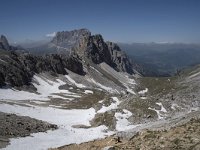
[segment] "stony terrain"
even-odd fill
[[[63,147],[61,147],[54,150],[130,150],[158,150],[162,149],[167,150],[199,150],[200,148],[200,119],[195,119],[191,118],[189,122],[183,124],[169,129],[155,130],[146,129],[136,133],[131,139],[127,140],[121,140],[121,139],[114,136],[100,140],[96,140],[91,142],[80,144],[81,145],[74,144]]]
[[[140,82],[140,87],[137,87],[138,92],[138,96],[129,97],[125,98],[119,107],[129,109],[133,114],[128,120],[132,122],[139,125],[135,128],[124,131],[118,132],[114,137],[112,136],[105,139],[100,140],[96,140],[91,142],[80,144],[74,144],[57,148],[62,150],[69,149],[73,150],[76,149],[92,149],[96,150],[105,148],[106,147],[110,147],[110,149],[164,149],[168,150],[173,149],[199,149],[200,143],[200,127],[200,123],[199,118],[200,114],[199,109],[200,105],[198,97],[200,92],[199,83],[199,75],[200,67],[196,65],[196,67],[185,70],[178,75],[174,77],[152,78],[140,78],[138,82]],[[140,92],[145,87],[149,89],[142,92]],[[111,112],[108,117],[112,115]],[[120,142],[116,140],[119,138]],[[112,123],[112,119],[109,119]]]
[[[38,120],[28,117],[23,116],[25,117],[14,115],[16,114],[11,114],[0,112],[0,148],[4,147],[5,145],[9,143],[9,139],[7,138],[12,138],[29,136],[31,133],[44,132],[51,129],[53,130],[57,129],[57,126],[43,121]]]

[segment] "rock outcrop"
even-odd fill
[[[19,46],[17,47],[9,45],[9,43],[7,39],[4,35],[1,35],[0,38],[0,49],[3,50],[1,49],[6,50],[11,50],[22,51],[20,52],[25,51],[22,47]]]
[[[82,64],[79,60],[78,58],[72,57],[66,58],[66,57],[55,54],[43,56],[34,56],[26,53],[24,54],[19,54],[14,52],[10,52],[2,58],[2,56],[1,55],[0,68],[0,85],[2,86],[6,84],[8,84],[12,86],[17,86],[28,85],[31,81],[32,77],[35,73],[48,72],[49,72],[56,75],[57,74],[62,74],[64,75],[68,73],[65,69],[65,68],[70,70],[78,74],[84,74]]]
[[[111,42],[107,42],[108,48],[111,55],[112,65],[113,65],[112,67],[116,70],[122,72],[126,72],[132,74],[134,73],[133,66],[133,65],[130,61],[126,55],[124,51],[121,50],[119,46],[115,43]]]
[[[6,37],[3,35],[1,35],[0,40],[0,49],[9,50],[10,50],[10,47]]]
[[[69,51],[72,53],[78,54],[79,57],[83,59],[87,59],[91,61],[96,64],[98,64],[104,62],[106,63],[115,69],[115,70],[125,72],[132,74],[134,73],[133,65],[132,64],[126,55],[119,47],[117,44],[110,42],[105,42],[103,38],[100,34],[95,35],[91,35],[90,31],[86,29],[82,29],[78,30],[58,32],[51,42],[52,43],[59,48],[62,47],[62,50]]]

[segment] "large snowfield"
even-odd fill
[[[8,88],[0,89],[0,101],[3,101],[0,104],[0,111],[7,113],[12,113],[16,114],[20,116],[27,116],[54,124],[58,125],[58,129],[56,130],[31,134],[31,136],[15,138],[10,138],[10,145],[3,149],[10,150],[20,150],[24,149],[35,150],[45,150],[49,148],[53,148],[69,144],[76,143],[78,144],[84,142],[106,137],[117,132],[109,131],[107,126],[103,125],[96,127],[91,127],[90,122],[95,116],[98,113],[104,113],[118,108],[118,105],[122,102],[116,97],[111,97],[112,103],[108,106],[103,105],[101,109],[97,111],[93,108],[85,109],[62,109],[54,105],[43,106],[44,103],[51,100],[53,98],[59,98],[64,101],[66,100],[73,100],[74,98],[81,97],[80,93],[72,92],[58,88],[67,83],[59,79],[53,80],[53,81],[48,79],[43,76],[35,75],[33,79],[33,84],[38,90],[34,93],[12,89]],[[130,124],[127,119],[131,116],[131,112],[123,109],[124,113],[116,113],[115,116],[117,120],[116,128],[120,131],[127,129],[136,127]],[[68,75],[65,75],[66,81],[77,88],[87,88],[84,84],[78,83]],[[113,89],[105,86],[91,79],[88,81],[94,83],[103,90],[110,92],[117,92]],[[92,94],[95,93],[91,90],[85,90],[82,94]],[[74,125],[83,125],[88,127],[86,128],[75,128]],[[34,105],[25,102],[30,100],[38,105]],[[6,103],[7,102],[12,102],[12,104]],[[26,105],[19,105],[24,104]]]
[[[83,125],[90,126],[89,122],[94,116],[96,114],[94,108],[86,109],[81,109],[67,110],[55,108],[47,107],[39,107],[35,106],[31,107],[26,107],[15,105],[1,104],[0,107],[1,112],[14,113],[21,116],[29,116],[41,120],[58,125],[58,129],[53,131],[49,131],[46,133],[39,133],[31,134],[31,136],[19,138],[15,138],[11,139],[11,143],[4,149],[9,150],[14,150],[12,149],[19,150],[25,149],[34,150],[44,150],[49,148],[53,148],[68,144],[75,143],[79,144],[80,143],[89,141],[100,138],[104,138],[106,136],[114,134],[111,131],[107,132],[107,127],[102,125],[98,127],[85,129],[86,128],[73,128],[72,125]]]

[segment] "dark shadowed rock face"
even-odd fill
[[[126,55],[124,51],[121,50],[119,46],[115,43],[111,42],[107,42],[108,48],[111,55],[112,65],[113,68],[115,68],[115,70],[122,72],[126,72],[132,74],[134,73],[133,69],[133,65],[130,61]]]
[[[67,57],[56,54],[49,55],[43,56],[34,56],[27,53],[24,53],[20,54],[13,51],[8,51],[0,50],[0,53],[4,53],[4,54],[0,56],[0,86],[8,85],[13,86],[18,86],[29,85],[33,76],[35,73],[48,72],[56,74],[67,74],[65,68],[79,74],[84,74],[82,64],[79,59],[71,56],[72,57]]]
[[[86,53],[86,57],[91,59],[94,63],[98,64],[104,62],[105,62],[110,65],[112,64],[111,55],[108,49],[108,47],[106,43],[104,41],[101,35],[93,35],[95,36],[90,36],[87,42]]]
[[[10,47],[8,42],[5,36],[3,35],[1,35],[0,40],[0,47],[1,49],[10,50]]]

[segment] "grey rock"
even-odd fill
[[[126,55],[124,51],[121,50],[119,46],[115,43],[111,42],[107,42],[108,48],[111,55],[112,65],[113,68],[118,71],[122,72],[126,72],[130,74],[133,74],[134,72],[133,68],[133,64],[131,63],[129,59]]]
[[[60,49],[60,47],[66,50],[72,50],[70,49],[76,46],[86,37],[90,36],[91,34],[91,32],[89,30],[85,29],[81,29],[77,30],[67,31],[57,32],[55,37],[52,39],[51,43],[52,43],[59,47]]]
[[[8,51],[0,50],[0,53],[4,53],[0,57],[1,61],[0,62],[0,85],[1,87],[5,85],[16,86],[30,85],[30,83],[34,74],[37,73],[45,72],[49,72],[55,75],[58,74],[63,74],[63,75],[67,74],[65,68],[70,70],[78,74],[84,75],[82,64],[78,58],[72,56],[68,57],[62,55],[54,54],[43,56],[34,56],[28,53],[19,53],[12,51]]]
[[[1,49],[10,50],[10,47],[6,37],[3,35],[1,35],[0,40],[0,47]]]
[[[58,128],[57,125],[52,124],[28,117],[24,116],[18,116],[14,114],[9,114],[1,112],[0,113],[0,122],[1,120],[0,129],[0,137],[2,137],[4,139],[16,137],[22,137],[30,135],[31,133],[44,132],[51,129],[53,130]]]

